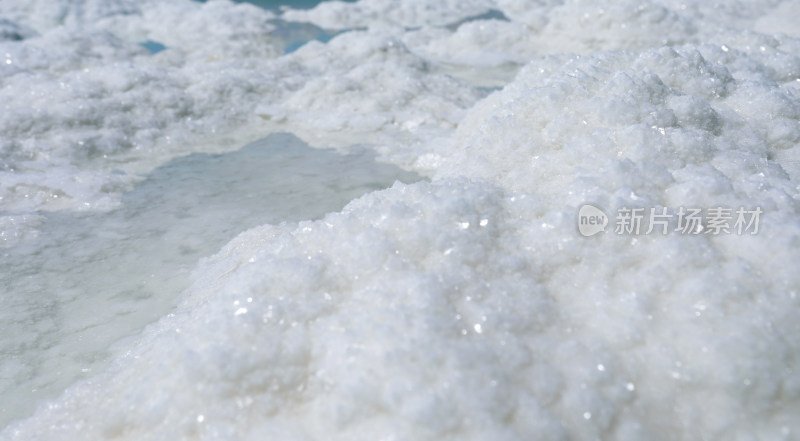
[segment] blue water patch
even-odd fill
[[[309,9],[314,7],[325,0],[295,0],[291,1],[283,0],[235,0],[236,3],[250,3],[265,9],[274,10],[279,10],[287,7],[295,9]],[[358,0],[341,0],[339,1],[354,2]],[[205,0],[197,0],[195,1],[205,2]]]
[[[148,50],[151,54],[155,54],[164,50],[168,47],[158,42],[150,40],[146,41],[138,44]]]

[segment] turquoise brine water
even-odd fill
[[[236,0],[236,3],[250,3],[266,9],[279,9],[282,7],[290,7],[296,9],[307,9],[312,8],[322,2],[321,0],[297,0],[293,1],[277,0],[249,0],[245,1],[241,0]],[[342,0],[346,2],[354,2],[357,0]]]

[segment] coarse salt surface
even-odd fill
[[[800,45],[784,15],[798,10],[797,2],[737,2],[736,7],[687,2],[490,1],[434,2],[375,0],[324,3],[309,11],[286,11],[279,17],[332,29],[356,29],[283,55],[271,35],[275,15],[226,1],[114,2],[62,0],[55,9],[20,1],[0,4],[0,96],[2,100],[0,155],[0,231],[15,237],[8,247],[35,235],[41,210],[103,210],[114,206],[131,179],[110,169],[140,170],[195,149],[214,151],[215,132],[290,130],[311,144],[341,147],[366,141],[384,160],[427,175],[431,179],[372,192],[317,220],[264,225],[243,232],[195,268],[193,285],[180,295],[178,306],[121,348],[107,369],[78,383],[0,433],[0,439],[321,439],[526,440],[530,439],[795,440],[800,432],[800,278],[795,265],[800,255]],[[611,215],[626,207],[757,207],[762,211],[758,234],[615,234],[611,224],[604,234],[583,238],[576,227],[579,207],[590,202]],[[137,43],[150,39],[168,48],[152,56]],[[507,81],[495,90],[484,87],[498,71]]]

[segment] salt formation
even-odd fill
[[[123,158],[140,168],[193,148],[189,141],[218,130],[252,132],[287,129],[313,144],[370,142],[383,159],[428,174],[432,180],[373,192],[318,220],[249,229],[198,265],[193,286],[182,294],[180,306],[135,337],[104,372],[78,383],[2,433],[1,439],[437,439],[792,440],[800,434],[799,311],[800,187],[800,43],[784,15],[798,10],[797,2],[737,2],[735,7],[683,2],[491,1],[422,3],[417,1],[363,0],[353,4],[327,2],[310,11],[286,11],[281,17],[335,29],[360,28],[281,56],[270,39],[268,14],[250,22],[253,9],[219,1],[206,4],[149,1],[134,12],[129,4],[63,1],[64,23],[104,13],[97,27],[54,26],[48,12],[10,2],[0,8],[7,16],[2,35],[42,34],[2,45],[11,74],[0,93],[10,100],[3,115],[3,202],[14,215],[0,225],[23,236],[36,233],[34,208],[103,209],[126,182],[106,171]],[[611,216],[630,206],[672,214],[668,233],[579,235],[576,214],[588,202]],[[680,234],[673,218],[681,207],[760,210],[758,234]],[[243,26],[215,34],[224,41],[196,45],[165,20],[141,19],[159,7],[199,18],[209,10]],[[104,118],[83,117],[72,105],[35,119],[28,90],[45,91],[51,101],[88,100]],[[12,193],[39,174],[57,177],[33,203]],[[168,49],[150,56],[130,41],[147,39],[162,42]],[[110,72],[122,67],[150,79],[125,82]],[[514,79],[492,93],[481,87],[511,73]],[[90,73],[105,89],[74,88]],[[78,202],[53,204],[46,194],[63,194]],[[35,50],[53,60],[36,64]],[[201,27],[188,23],[180,28],[199,33]],[[137,141],[118,153],[126,137]],[[129,93],[128,107],[114,107]],[[117,120],[132,108],[131,121]]]

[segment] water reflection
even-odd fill
[[[276,134],[229,154],[193,154],[170,161],[152,172],[122,199],[122,207],[109,213],[42,212],[45,218],[38,236],[5,251],[0,264],[0,321],[4,329],[0,341],[0,429],[12,419],[27,416],[43,398],[55,396],[81,376],[91,374],[103,366],[110,354],[109,344],[138,332],[147,324],[168,312],[179,293],[189,284],[189,274],[200,258],[214,253],[237,234],[256,225],[318,218],[328,212],[339,210],[351,200],[371,191],[388,187],[398,180],[411,183],[420,177],[390,165],[376,163],[372,154],[366,151],[342,156],[332,150],[313,149],[290,134]]]

